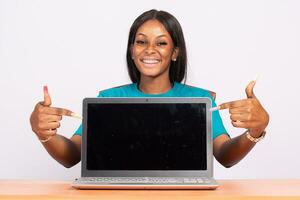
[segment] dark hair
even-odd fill
[[[170,82],[173,83],[174,81],[178,82],[182,82],[182,80],[186,78],[187,64],[187,58],[185,42],[182,30],[180,25],[176,18],[169,13],[164,11],[158,11],[154,9],[147,11],[142,14],[135,20],[130,29],[128,42],[127,49],[127,56],[126,54],[128,71],[131,81],[134,83],[139,83],[140,79],[140,73],[135,65],[134,61],[132,59],[131,52],[131,48],[134,43],[136,33],[139,27],[147,21],[155,19],[162,23],[170,35],[173,41],[175,47],[179,48],[178,56],[175,61],[171,61],[169,73]]]

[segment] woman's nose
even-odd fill
[[[146,49],[146,51],[145,49],[146,53],[151,54],[151,53],[155,53],[155,49],[154,45],[149,44]]]

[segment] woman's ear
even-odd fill
[[[180,48],[176,47],[173,49],[172,57],[172,61],[176,61],[179,53],[179,49]]]

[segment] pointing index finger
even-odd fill
[[[55,115],[66,116],[72,116],[73,112],[67,109],[54,107],[51,107],[47,108],[46,112],[49,114]]]
[[[238,100],[224,103],[218,106],[219,110],[221,110],[231,108],[241,107],[245,105],[248,100],[249,99],[244,99],[242,100]]]

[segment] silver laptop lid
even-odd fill
[[[211,123],[211,113],[209,110],[211,106],[211,100],[208,98],[87,98],[83,100],[83,123],[82,146],[82,177],[196,177],[212,177],[213,173],[213,161]]]

